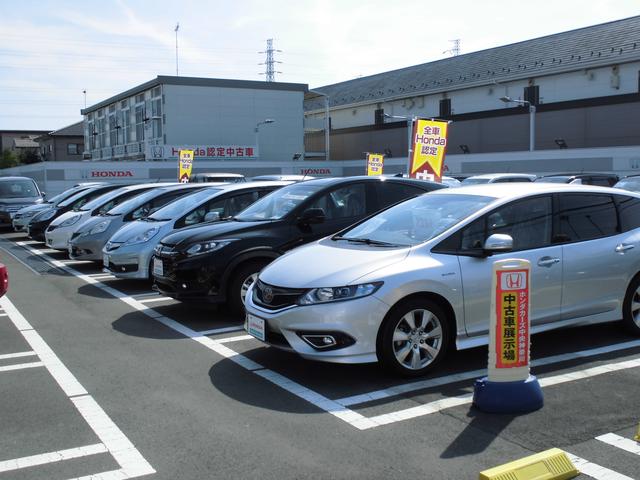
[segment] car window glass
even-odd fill
[[[39,196],[34,182],[30,180],[14,180],[12,181],[4,181],[0,182],[0,197],[9,198],[32,197]]]
[[[558,233],[554,240],[556,242],[570,242],[587,240],[609,236],[618,233],[617,213],[611,195],[585,194],[559,194],[558,225]]]
[[[482,249],[483,247],[486,236],[485,229],[485,223],[486,217],[481,217],[468,225],[461,231],[461,240],[460,249],[464,251]]]
[[[487,237],[493,234],[506,234],[511,236],[513,240],[513,250],[523,250],[543,247],[550,244],[552,227],[552,201],[550,195],[512,202],[499,208],[487,215]]]
[[[618,209],[620,217],[621,231],[624,232],[635,229],[640,227],[640,199],[633,197],[629,197],[621,195],[616,195],[615,197],[618,205]]]
[[[372,240],[407,246],[420,244],[437,236],[485,206],[494,199],[488,196],[462,195],[422,195],[385,210],[346,231],[339,236],[343,239],[356,238],[360,239],[364,238]]]
[[[425,191],[414,186],[390,182],[380,182],[376,185],[377,189],[377,196],[380,208],[384,208],[395,203],[423,194]]]
[[[362,216],[366,213],[365,196],[365,184],[359,183],[336,189],[318,198],[309,208],[321,208],[325,213],[325,219],[333,219]]]
[[[256,201],[259,197],[259,192],[246,192],[238,195],[233,196],[227,199],[225,206],[225,216],[233,216],[243,210]],[[225,217],[221,215],[221,219]]]

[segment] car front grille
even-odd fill
[[[272,310],[276,310],[295,305],[298,298],[306,292],[306,289],[297,289],[278,287],[270,285],[258,280],[256,283],[254,290],[254,295],[255,303],[266,309]]]

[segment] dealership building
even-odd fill
[[[225,161],[254,160],[270,161],[290,159],[303,153],[303,97],[308,88],[306,84],[162,76],[81,110],[84,118],[85,158],[95,161],[152,161],[177,160],[180,149],[194,149],[196,159]]]

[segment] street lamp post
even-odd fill
[[[263,124],[268,124],[275,123],[275,119],[268,118],[264,120],[257,123],[254,130],[255,134],[255,140],[256,148],[258,149],[258,153],[260,153],[259,144],[259,126]]]
[[[310,89],[309,92],[319,95],[324,97],[324,131],[325,153],[325,160],[328,161],[330,160],[330,147],[329,110],[329,95],[319,91]]]
[[[410,168],[411,170],[412,138],[413,122],[415,121],[416,117],[410,117],[404,116],[392,115],[385,113],[383,118],[407,120],[407,142],[408,140],[407,149],[407,167],[409,176],[411,175]]]
[[[529,118],[530,122],[529,129],[529,151],[535,151],[535,119],[536,107],[530,101],[526,100],[514,99],[508,96],[504,96],[499,99],[506,103],[511,103],[509,102],[517,103],[521,105],[528,105],[529,109]]]

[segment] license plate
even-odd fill
[[[265,330],[265,320],[254,316],[250,314],[247,314],[246,319],[246,330],[249,334],[262,341],[266,341]]]
[[[153,260],[153,274],[158,276],[162,276],[164,275],[163,270],[163,262],[162,260],[157,258],[158,257],[154,257]]]
[[[103,254],[103,266],[108,268],[109,266],[109,255],[105,254]]]

